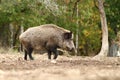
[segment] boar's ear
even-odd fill
[[[68,32],[64,33],[64,39],[71,39],[72,37],[72,32]]]

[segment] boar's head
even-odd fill
[[[69,51],[75,51],[76,50],[75,47],[73,40],[73,36],[72,32],[67,32],[63,33],[63,48]]]

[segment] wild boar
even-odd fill
[[[23,46],[23,48],[25,52],[24,59],[27,60],[27,55],[29,55],[29,57],[32,61],[33,60],[32,53],[32,51],[36,49],[39,50],[46,50],[48,54],[48,59],[51,59],[51,56],[52,52],[54,55],[53,59],[56,59],[58,55],[57,48],[60,48],[65,49],[69,51],[75,50],[75,47],[73,41],[73,36],[72,32],[63,28],[56,26],[58,25],[50,24],[46,24],[44,25],[38,26],[29,28],[19,36],[19,39],[21,43]]]

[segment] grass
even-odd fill
[[[18,53],[18,51],[11,48],[2,48],[1,46],[0,50],[0,54],[13,54]]]

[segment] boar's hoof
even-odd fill
[[[31,56],[30,60],[34,60],[33,56],[32,58]]]
[[[50,62],[55,64],[56,62],[56,60],[50,60],[52,61]]]

